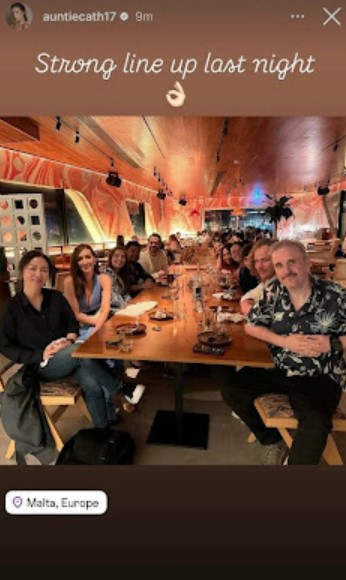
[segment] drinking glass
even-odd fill
[[[203,330],[206,331],[213,331],[215,328],[215,320],[216,320],[215,316],[215,312],[211,309],[206,307],[203,312],[204,312],[203,321]]]
[[[184,301],[182,300],[178,300],[173,302],[174,314],[174,318],[182,320],[186,319],[187,312],[186,311],[186,305]]]
[[[128,353],[126,352],[131,352],[133,348],[133,337],[132,333],[121,332],[121,339],[119,344],[119,348],[121,352]]]
[[[177,301],[179,298],[179,285],[177,281],[176,281],[171,285],[170,289],[171,297],[173,301]]]

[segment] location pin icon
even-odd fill
[[[20,508],[23,502],[22,498],[19,496],[15,496],[13,499],[13,503],[14,507],[19,508]]]

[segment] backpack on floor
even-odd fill
[[[56,464],[83,465],[128,465],[133,463],[133,458],[135,451],[135,442],[130,433],[116,430],[94,428],[92,429],[81,429],[70,439],[66,443],[60,452],[57,459]]]

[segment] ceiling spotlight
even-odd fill
[[[183,206],[186,206],[187,202],[186,198],[180,198],[178,203]]]
[[[111,186],[119,188],[121,185],[122,181],[120,177],[119,176],[118,172],[112,172],[110,171],[106,179],[106,183]]]
[[[164,200],[166,197],[166,193],[161,189],[159,189],[157,193],[157,198],[161,200]]]
[[[318,195],[324,196],[322,195],[327,195],[330,191],[328,186],[324,187],[320,186],[321,187],[318,187],[317,191]]]
[[[62,117],[58,116],[56,118],[56,125],[55,127],[57,131],[60,131],[62,124],[61,118]]]
[[[80,141],[80,137],[79,130],[76,130],[75,135],[75,141],[74,141],[77,145]]]

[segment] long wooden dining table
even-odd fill
[[[120,313],[113,316],[102,328],[83,343],[74,351],[73,356],[84,358],[136,360],[173,363],[175,372],[175,411],[158,411],[149,435],[147,442],[202,448],[207,448],[209,423],[209,415],[197,413],[183,413],[183,394],[184,384],[183,363],[208,365],[245,366],[268,368],[274,366],[269,350],[265,343],[249,336],[245,332],[243,322],[237,323],[229,322],[223,323],[231,338],[231,343],[226,347],[223,355],[197,353],[192,350],[198,340],[198,336],[202,331],[203,313],[195,311],[191,283],[192,272],[187,268],[181,267],[181,276],[177,278],[180,288],[177,303],[170,297],[171,291],[169,287],[155,284],[155,288],[144,290],[128,304],[150,301],[157,303],[153,309],[141,315],[139,322],[145,325],[145,333],[133,337],[133,349],[129,352],[122,352],[119,347],[107,347],[107,342],[113,340],[118,334],[117,327],[123,324],[138,322],[138,318],[125,316]],[[151,320],[150,317],[154,310],[178,312],[181,304],[185,305],[186,318],[176,317],[169,320]],[[239,301],[220,300],[210,297],[204,304],[205,308],[218,305],[231,307],[235,312],[239,312]]]

